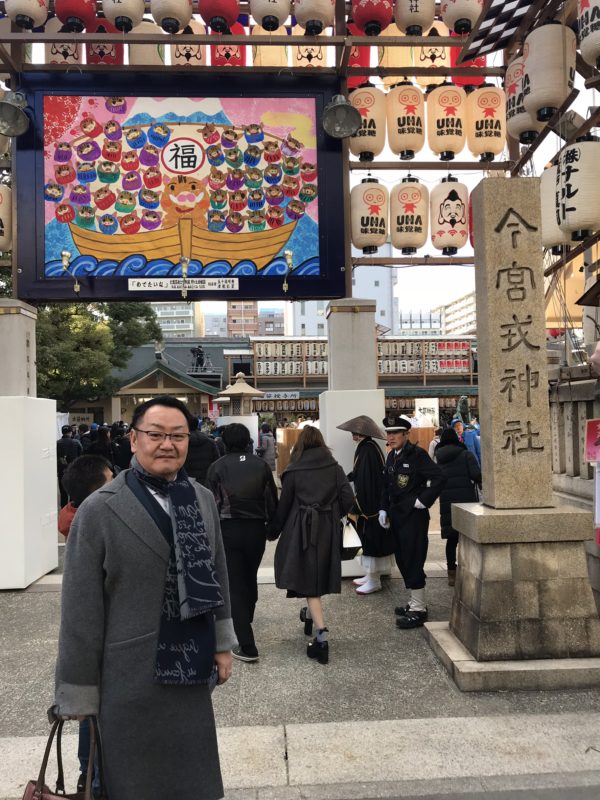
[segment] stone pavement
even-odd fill
[[[494,800],[596,800],[600,795],[600,691],[590,690],[539,692],[460,693],[434,656],[421,631],[398,631],[394,625],[393,607],[406,598],[397,572],[385,581],[383,592],[358,598],[349,579],[343,582],[342,595],[325,598],[326,617],[331,631],[331,661],[326,667],[305,658],[306,641],[298,617],[300,601],[289,600],[269,582],[272,545],[264,560],[255,625],[260,660],[255,664],[234,663],[234,677],[214,695],[227,800],[369,800],[373,798],[462,798]],[[37,770],[48,728],[44,713],[51,701],[60,601],[60,576],[46,578],[26,592],[0,592],[0,800],[16,800],[22,796],[24,778]],[[451,595],[445,577],[443,547],[438,533],[431,532],[428,567],[430,620],[448,620]],[[74,735],[66,747],[70,774],[76,775]]]

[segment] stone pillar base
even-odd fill
[[[459,565],[449,629],[478,662],[511,660],[585,658],[600,656],[600,623],[589,580],[584,542],[590,538],[592,530],[592,512],[558,502],[554,508],[521,509],[496,509],[477,504],[458,504],[452,506],[452,525],[460,532]]]

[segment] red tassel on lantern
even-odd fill
[[[358,28],[368,36],[376,36],[392,22],[393,16],[393,7],[390,0],[352,0],[352,14],[354,21]]]
[[[213,29],[211,33],[220,37],[220,44],[216,45],[211,45],[211,62],[212,66],[246,66],[246,50],[245,46],[235,45],[229,44],[227,36],[222,36]],[[236,22],[230,26],[230,32],[236,36],[245,35],[246,31],[240,23]]]
[[[240,12],[239,0],[200,0],[199,7],[199,12],[204,22],[214,31],[218,33],[222,33],[233,32],[232,27],[236,22]]]
[[[85,29],[90,30],[90,26],[93,26],[96,18],[96,0],[55,0],[54,6],[56,15],[60,21],[64,24],[67,31],[80,33]]]
[[[370,67],[370,47],[364,47],[352,46],[348,62],[348,66]],[[347,79],[347,84],[349,89],[354,89],[368,81],[368,76],[350,74]],[[353,22],[348,22],[347,27],[348,33],[353,36],[363,36],[366,34]]]
[[[86,44],[86,59],[88,64],[97,64],[120,65],[124,64],[124,47],[122,44],[108,43],[94,43],[90,44]],[[117,29],[104,18],[96,18],[93,22],[87,25],[87,29],[88,33],[118,33]]]

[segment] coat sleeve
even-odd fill
[[[294,501],[295,489],[294,473],[288,473],[284,472],[282,475],[282,489],[276,513],[268,528],[270,538],[280,533],[291,510]]]
[[[337,464],[336,468],[337,474],[338,493],[340,512],[342,516],[348,513],[353,507],[355,500],[355,496],[351,486],[341,466]]]
[[[270,467],[265,463],[265,515],[267,526],[276,513],[278,503],[278,499],[277,488]]]
[[[70,530],[66,552],[62,591],[61,619],[56,670],[55,713],[62,715],[97,715],[99,711],[100,689],[100,678],[104,647],[104,538],[88,505],[83,504],[78,510]]]
[[[440,467],[435,463],[432,460],[424,449],[417,447],[418,459],[418,467],[420,474],[424,481],[428,481],[429,485],[425,489],[419,493],[418,500],[428,508],[432,506],[435,501],[439,496],[447,480]]]
[[[477,485],[481,485],[481,481],[482,477],[481,470],[476,458],[470,451],[466,451],[466,459],[467,469],[470,480]]]

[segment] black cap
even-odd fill
[[[386,432],[407,431],[411,429],[412,425],[410,421],[406,416],[402,415],[388,414],[383,420],[382,424]]]

